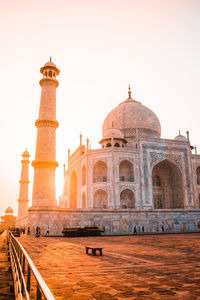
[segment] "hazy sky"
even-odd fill
[[[200,148],[199,119],[200,107],[200,0],[55,0],[18,0],[8,1],[0,0],[0,50],[1,58],[0,79],[1,85],[0,128],[1,154],[0,183],[0,216],[8,206],[12,206],[17,215],[17,201],[19,194],[19,184],[21,169],[21,155],[26,147],[34,160],[37,130],[34,123],[38,116],[41,90],[39,83],[41,76],[39,70],[49,59],[50,54],[61,72],[58,78],[60,84],[57,90],[57,119],[60,125],[57,131],[57,160],[59,164],[56,173],[57,199],[62,192],[63,180],[63,164],[67,162],[67,149],[75,150],[78,145],[80,131],[83,135],[83,142],[89,137],[92,148],[100,147],[98,142],[101,138],[101,130],[104,119],[110,110],[127,98],[128,83],[132,85],[132,96],[154,111],[160,119],[163,138],[173,139],[178,133],[179,128],[184,135],[187,128],[190,132],[191,143]],[[29,200],[32,196],[32,188],[33,168],[30,166],[30,175]]]

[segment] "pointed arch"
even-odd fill
[[[120,208],[135,208],[135,199],[133,191],[129,189],[124,189],[120,194]]]
[[[86,183],[86,168],[87,167],[83,166],[82,171],[82,185],[85,185]]]
[[[183,180],[181,171],[175,162],[170,161],[172,160],[165,159],[155,165],[152,170],[152,188],[154,208],[157,209],[183,208],[184,206]]]
[[[123,160],[119,165],[119,180],[122,181],[126,181],[133,182],[134,180],[133,164],[131,162],[127,160]]]
[[[96,182],[106,182],[107,180],[107,165],[106,163],[102,161],[97,161],[99,162],[96,162],[93,168],[93,180],[94,184]]]
[[[77,176],[75,171],[73,171],[70,178],[70,208],[76,208],[77,206]]]
[[[96,208],[104,208],[104,209],[108,207],[108,197],[107,192],[101,189],[97,189],[99,190],[95,191],[93,199],[93,207]]]

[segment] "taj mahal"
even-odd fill
[[[34,178],[31,204],[28,208],[28,195],[30,155],[27,149],[22,155],[22,166],[18,204],[18,226],[27,226],[31,228],[31,233],[35,232],[36,226],[40,226],[43,235],[49,227],[51,235],[61,235],[63,228],[91,226],[96,226],[107,234],[131,234],[135,231],[140,232],[184,232],[200,230],[200,157],[190,143],[189,132],[185,136],[180,133],[173,139],[161,138],[161,124],[155,113],[140,102],[132,98],[130,85],[128,91],[128,98],[119,100],[116,107],[105,117],[102,128],[102,136],[99,140],[100,149],[90,149],[88,140],[83,144],[81,134],[79,145],[73,154],[68,151],[68,168],[64,172],[65,183],[58,204],[55,194],[55,175],[58,164],[56,160],[56,133],[59,123],[56,119],[56,90],[59,84],[57,78],[60,72],[51,59],[40,70],[42,77],[40,81],[41,95],[38,119],[35,122],[37,134],[35,157],[31,164],[34,169]]]

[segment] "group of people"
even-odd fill
[[[36,232],[35,236],[38,237],[42,236],[41,235],[41,230],[39,226],[36,226]],[[49,235],[50,231],[49,230],[49,226],[48,226],[46,231],[46,235]]]
[[[138,226],[137,228],[136,224],[133,229],[133,233],[135,234],[140,233],[144,233],[145,231],[144,225]],[[162,225],[156,227],[156,229],[157,232],[164,232],[165,230],[164,225],[160,226]]]

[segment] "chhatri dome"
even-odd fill
[[[185,136],[180,133],[180,129],[179,132],[178,136],[175,137],[175,141],[176,140],[184,142],[188,142],[188,140]]]
[[[129,97],[110,112],[105,119],[103,125],[102,134],[104,138],[105,134],[109,129],[114,128],[120,130],[124,134],[124,138],[142,136],[154,138],[160,138],[161,134],[161,128],[159,120],[155,113],[145,106],[138,101],[134,100],[131,96],[130,85],[128,93]]]
[[[13,214],[13,210],[10,206],[5,210],[5,214]]]

